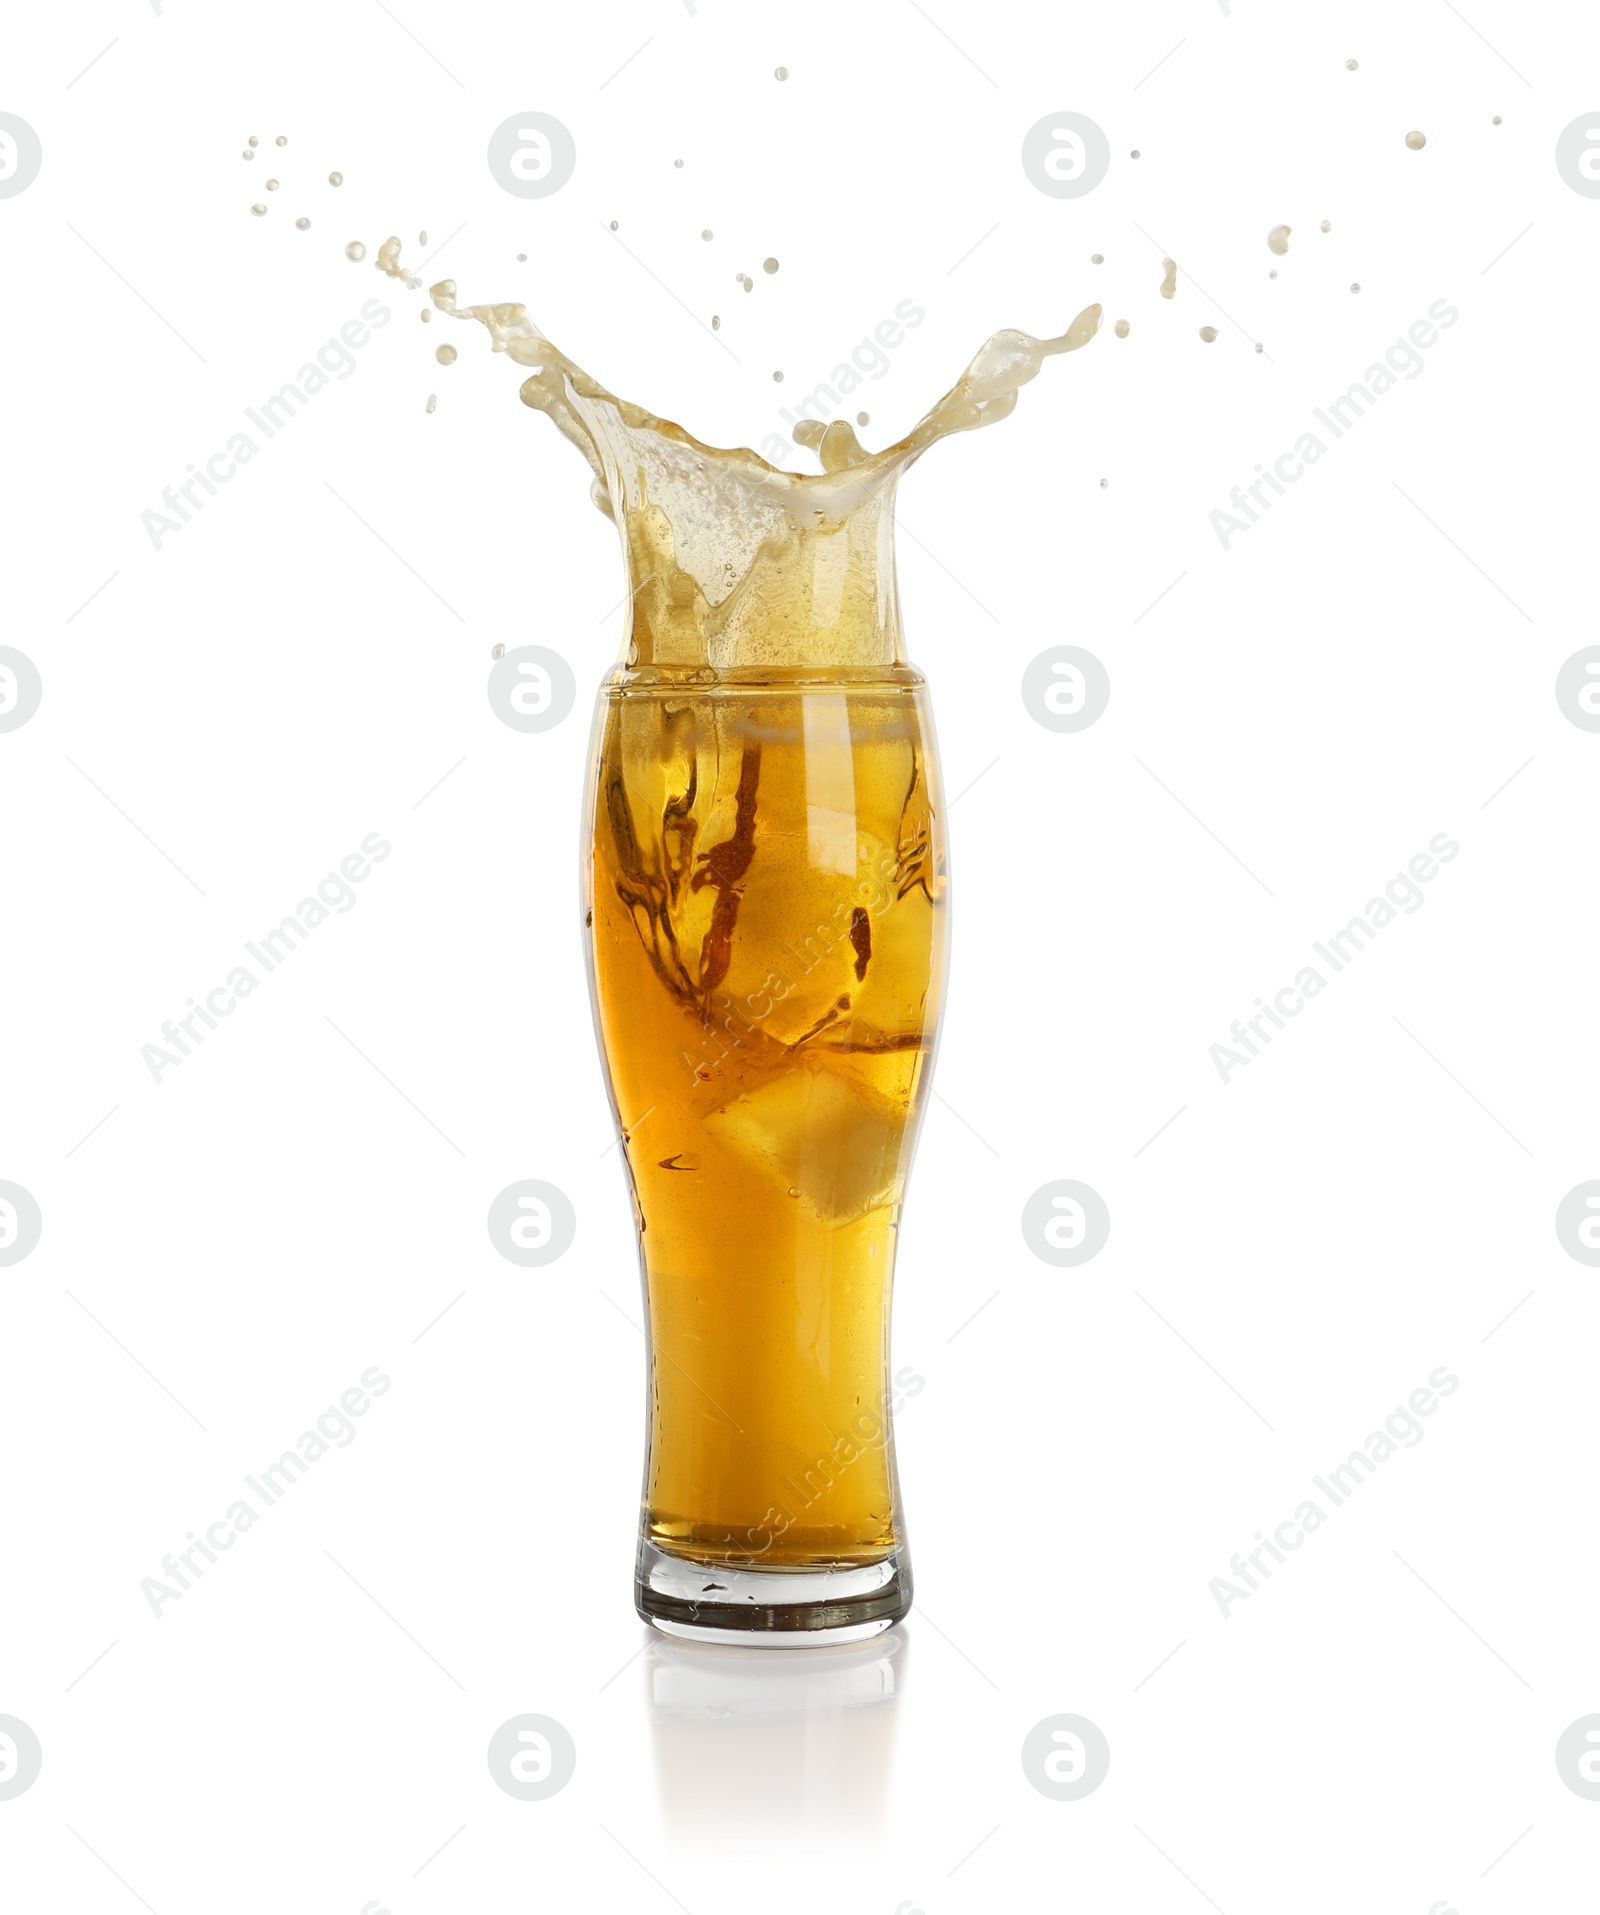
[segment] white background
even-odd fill
[[[43,1240],[0,1276],[0,1407],[6,1438],[0,1708],[39,1734],[43,1774],[0,1811],[7,1902],[26,1910],[747,1909],[1529,1910],[1576,1894],[1600,1815],[1556,1774],[1556,1736],[1600,1704],[1593,1598],[1595,1274],[1561,1250],[1555,1205],[1599,1169],[1593,813],[1600,749],[1555,703],[1558,666],[1594,638],[1596,202],[1557,176],[1555,137],[1596,102],[1600,23],[1577,7],[1174,0],[1137,8],[635,0],[609,8],[87,0],[7,19],[0,103],[39,131],[43,172],[1,208],[7,588],[1,632],[43,675],[38,715],[0,740],[6,1006],[0,1172],[39,1199]],[[515,299],[597,376],[716,443],[754,442],[906,298],[928,315],[859,396],[874,446],[908,427],[999,325],[1053,332],[1095,298],[1109,323],[1086,352],[1050,363],[1005,425],[939,448],[903,486],[902,595],[912,653],[931,679],[951,811],[955,941],[950,1009],[902,1242],[894,1356],[927,1380],[898,1423],[919,1604],[887,1649],[762,1677],[648,1644],[630,1605],[644,1358],[631,1226],[589,1025],[575,895],[589,697],[618,643],[620,565],[578,457],[516,400],[517,370],[460,327],[445,370],[414,294],[371,271],[378,242],[425,228],[466,299]],[[336,1450],[157,1621],[139,1585],[374,1363],[394,1385]],[[1207,1053],[1440,831],[1461,854],[1269,1049],[1224,1085]],[[139,1053],[374,830],[394,847],[357,897],[157,1085]],[[1426,1427],[1226,1620],[1207,1587],[1442,1363],[1462,1380]],[[1259,525],[1224,550],[1207,519],[1441,298],[1461,319]],[[140,518],[374,296],[394,319],[190,524],[155,548]],[[493,643],[558,649],[580,681],[579,708],[544,736],[507,729],[484,696]],[[490,1199],[523,1176],[557,1182],[579,1215],[574,1249],[539,1272],[506,1263],[484,1230]],[[543,1804],[512,1801],[487,1772],[489,1734],[523,1711],[557,1717],[579,1750],[574,1782]],[[1026,663],[1060,642],[1089,647],[1111,674],[1109,712],[1073,737],[1035,725],[1018,692]],[[579,165],[552,199],[511,199],[484,164],[490,131],[534,108],[572,128]],[[1089,1716],[1111,1743],[1109,1779],[1078,1803],[1048,1801],[1022,1773],[1023,1735],[1058,1712]],[[1112,171],[1086,199],[1047,199],[1021,170],[1023,134],[1063,108],[1107,129]],[[1106,1197],[1111,1241],[1090,1265],[1050,1269],[1022,1241],[1024,1200],[1064,1176]]]

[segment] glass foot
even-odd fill
[[[727,1642],[740,1639],[766,1647],[789,1647],[862,1641],[886,1631],[909,1611],[913,1595],[909,1557],[903,1545],[874,1565],[843,1564],[805,1568],[752,1570],[715,1563],[698,1563],[668,1554],[644,1538],[640,1540],[635,1587],[636,1608],[644,1619],[667,1634],[693,1640]]]

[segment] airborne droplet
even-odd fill
[[[1331,231],[1331,221],[1324,219],[1321,223],[1320,230],[1324,233]]]
[[[303,216],[296,219],[295,225],[298,230],[308,230],[311,224],[310,218]]]
[[[424,411],[428,414],[432,414],[435,410],[437,401],[435,394],[429,394]]]
[[[1164,260],[1164,277],[1160,287],[1160,294],[1165,299],[1171,299],[1175,295],[1177,280],[1177,267],[1175,261],[1169,258]]]
[[[1292,229],[1287,225],[1279,225],[1270,231],[1267,237],[1267,243],[1273,254],[1282,255],[1287,253],[1290,234]]]
[[[1415,151],[1420,150],[1426,145],[1426,135],[1419,131],[1410,131],[1405,137],[1405,143],[1408,149]]]
[[[252,213],[257,216],[264,216],[268,210],[265,204],[258,202],[253,205],[251,209]]]
[[[366,257],[366,249],[363,243],[359,241],[352,241],[347,246],[345,250],[346,257],[353,262],[360,262]]]
[[[1201,328],[1198,335],[1204,343],[1212,343],[1218,338],[1218,331],[1215,327],[1207,325]]]
[[[286,136],[280,135],[276,138],[276,145],[281,148],[286,146],[288,143]]]
[[[329,184],[335,187],[341,186],[343,182],[343,174],[335,170],[328,175]]]
[[[766,274],[771,275],[776,274],[779,270],[779,262],[777,258],[768,256],[763,262],[763,269]]]
[[[857,425],[864,428],[870,424],[870,414],[865,411],[862,411],[857,413]]]
[[[774,78],[780,82],[788,80],[789,73],[786,67],[780,66],[775,69]]]
[[[1129,322],[1125,319],[1120,319],[1115,322],[1114,330],[1116,337],[1125,338],[1129,336],[1130,328]]]
[[[457,360],[457,349],[452,345],[445,343],[436,348],[435,357],[439,364],[448,366]]]

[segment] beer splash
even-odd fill
[[[547,415],[591,465],[593,502],[619,526],[629,575],[627,664],[724,670],[773,666],[866,667],[898,664],[902,658],[893,554],[894,491],[900,476],[938,440],[1002,420],[1049,357],[1081,348],[1099,329],[1102,308],[1091,304],[1057,337],[1041,340],[1017,330],[1000,331],[983,346],[948,393],[898,442],[875,454],[863,448],[848,420],[802,421],[793,436],[820,458],[821,473],[803,474],[776,467],[749,448],[715,448],[693,438],[684,428],[608,391],[543,335],[520,303],[458,306],[453,280],[430,288],[438,312],[485,327],[494,347],[529,372],[519,392],[524,404]]]

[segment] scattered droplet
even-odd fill
[[[1406,133],[1405,142],[1408,149],[1415,151],[1424,148],[1426,144],[1426,136],[1420,131],[1413,131]]]
[[[1349,59],[1346,64],[1349,71],[1357,71],[1359,62],[1354,59]]]
[[[251,209],[252,213],[257,216],[264,216],[268,210],[264,203],[256,202]]]
[[[610,230],[614,232],[618,230],[618,222],[614,220],[610,222]]]
[[[701,238],[703,242],[710,242],[713,238],[713,233],[711,229],[703,229],[701,233]]]
[[[784,373],[780,370],[776,370],[772,375],[774,382],[779,383],[783,382],[784,378]]]
[[[366,249],[363,243],[359,241],[352,241],[347,245],[345,252],[348,259],[354,262],[361,262],[366,257]]]
[[[1109,482],[1107,478],[1102,477],[1099,483],[1101,489],[1107,489]]]
[[[343,185],[343,174],[337,171],[330,173],[328,177],[330,185],[337,187]]]
[[[1140,151],[1137,149],[1133,149],[1130,154],[1130,158],[1136,161],[1141,157]]]
[[[1104,263],[1104,256],[1097,253],[1091,256],[1091,263],[1098,265]]]
[[[1164,260],[1164,277],[1160,287],[1160,295],[1165,299],[1172,299],[1175,295],[1177,279],[1177,269],[1175,261],[1169,258]]]
[[[492,647],[491,654],[491,658],[496,661],[504,657],[506,649],[504,643],[497,643]]]
[[[1324,233],[1331,231],[1331,220],[1324,219],[1321,223],[1320,230]]]
[[[1114,329],[1115,335],[1120,338],[1125,338],[1129,336],[1130,328],[1129,322],[1125,319],[1119,319],[1115,324]]]
[[[713,314],[711,321],[711,326],[714,331],[720,330],[720,316]]]
[[[1493,125],[1498,126],[1502,124],[1502,119],[1500,115],[1494,115],[1492,121]]]
[[[1206,343],[1212,343],[1218,338],[1218,331],[1214,326],[1203,326],[1199,331],[1199,338]]]
[[[279,181],[276,179],[268,179],[266,183],[266,189],[270,192],[276,192],[279,188]]]
[[[435,357],[439,364],[447,366],[455,362],[457,356],[457,349],[452,345],[445,343],[436,348]]]
[[[780,66],[775,69],[774,78],[780,82],[786,81],[789,76],[788,68]]]
[[[426,413],[431,414],[435,411],[437,402],[435,393],[428,396],[425,408]]]
[[[419,231],[418,240],[419,246],[426,247],[428,240],[428,236],[426,230]]]
[[[423,323],[431,323],[431,309],[425,307],[420,310],[420,318]]]
[[[520,254],[516,256],[518,263],[526,263],[528,256],[525,254]]]
[[[257,147],[259,143],[258,136],[249,136],[248,143],[251,148]]]
[[[763,271],[769,275],[775,275],[779,270],[779,262],[777,258],[768,256],[763,262]]]
[[[254,156],[253,152],[246,148],[243,152],[242,157],[247,161],[253,160]]]
[[[1279,225],[1270,231],[1267,237],[1267,244],[1273,253],[1281,256],[1287,253],[1290,234],[1292,229],[1286,225]]]
[[[295,225],[298,230],[309,230],[311,223],[309,217],[302,216],[296,219]]]
[[[674,167],[680,169],[684,167],[684,161],[680,158],[674,160]]]
[[[276,137],[275,143],[280,148],[285,147],[288,143],[286,136],[280,135]]]
[[[753,281],[751,277],[742,273],[736,274],[736,278],[746,292],[748,293],[753,290]]]
[[[1361,285],[1357,282],[1350,285],[1350,292],[1353,294],[1359,294],[1361,290]]]
[[[1269,273],[1269,278],[1275,280],[1278,276],[1277,269],[1272,269]]]
[[[1255,345],[1254,349],[1257,354],[1264,354],[1264,344],[1258,341]]]
[[[857,425],[864,428],[870,424],[870,415],[867,411],[862,411],[857,413]]]

